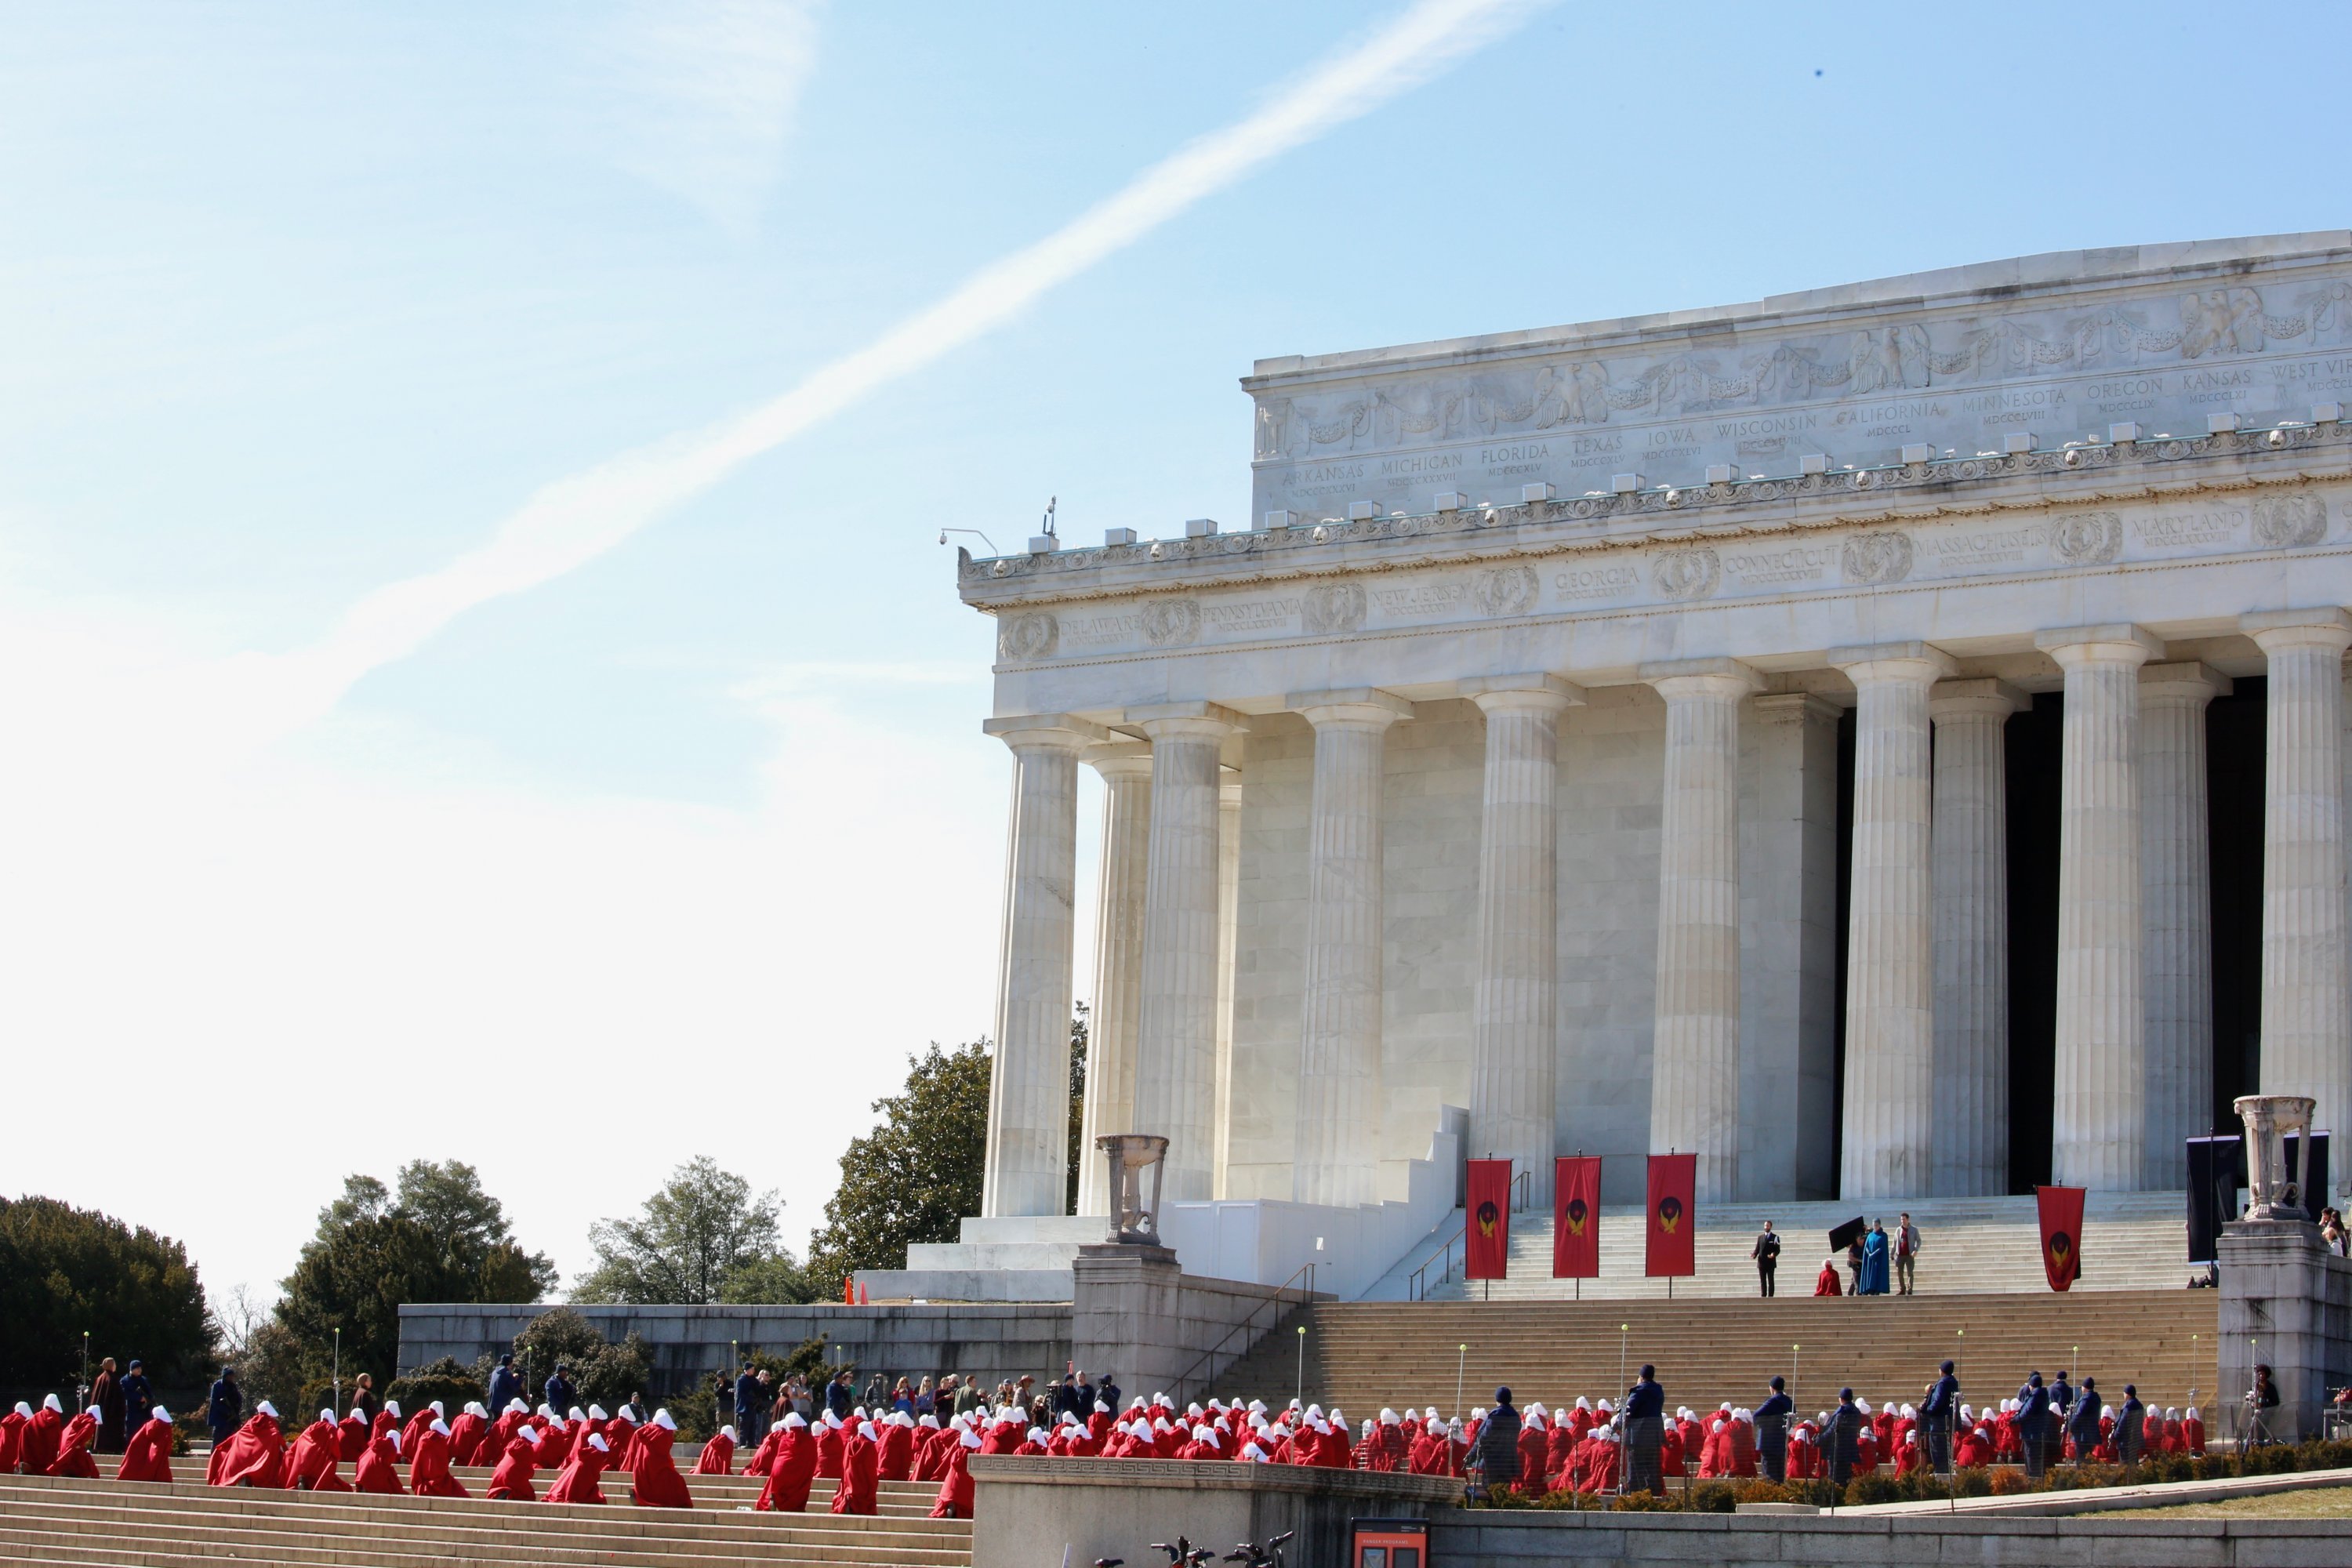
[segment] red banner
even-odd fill
[[[1512,1163],[1509,1159],[1474,1159],[1467,1162],[1465,1253],[1467,1279],[1492,1279],[1507,1278]]]
[[[1554,1279],[1594,1278],[1599,1274],[1599,1241],[1601,1157],[1593,1156],[1557,1157],[1555,1184]]]
[[[2086,1188],[2037,1185],[2036,1192],[2043,1260],[2048,1282],[2053,1291],[2065,1292],[2080,1277],[2083,1220]]]
[[[1692,1154],[1648,1155],[1645,1273],[1646,1277],[1695,1275],[1695,1193],[1696,1156]]]

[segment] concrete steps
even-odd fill
[[[1757,1404],[1771,1374],[1794,1375],[1801,1405],[1817,1411],[1847,1384],[1868,1400],[1916,1401],[1944,1357],[1957,1360],[1965,1396],[1974,1404],[2013,1394],[2029,1371],[2090,1373],[2114,1404],[2130,1381],[2150,1404],[2213,1406],[2219,1292],[2182,1289],[2030,1296],[1644,1300],[1381,1303],[1318,1303],[1307,1310],[1304,1394],[1360,1420],[1385,1405],[1454,1407],[1458,1376],[1464,1406],[1488,1404],[1497,1384],[1511,1385],[1517,1399],[1553,1404],[1620,1394],[1642,1362],[1654,1363],[1675,1405]],[[1263,1343],[1220,1381],[1217,1394],[1286,1401],[1297,1387],[1296,1335]]]
[[[167,1567],[223,1560],[262,1561],[318,1568],[441,1568],[450,1563],[679,1568],[695,1565],[856,1563],[879,1568],[962,1568],[970,1563],[970,1522],[898,1517],[759,1514],[723,1505],[686,1510],[496,1502],[476,1500],[368,1497],[210,1488],[184,1481],[167,1486],[0,1476],[0,1560]]]
[[[1921,1200],[1892,1205],[1847,1201],[1710,1205],[1701,1211],[1695,1238],[1696,1274],[1672,1281],[1673,1299],[1755,1297],[1758,1279],[1748,1252],[1767,1218],[1784,1237],[1777,1284],[1784,1294],[1808,1294],[1825,1256],[1828,1230],[1859,1215],[1893,1222],[1907,1207],[1923,1239],[1916,1280],[1922,1294],[2047,1294],[2034,1199],[2022,1197]],[[1514,1214],[1507,1279],[1474,1283],[1461,1278],[1461,1247],[1454,1247],[1451,1279],[1441,1265],[1426,1271],[1424,1300],[1642,1300],[1668,1298],[1668,1283],[1644,1277],[1645,1216],[1638,1206],[1604,1206],[1601,1223],[1601,1276],[1580,1282],[1551,1279],[1553,1228],[1549,1212]],[[2185,1198],[2176,1193],[2090,1194],[2085,1208],[2082,1276],[2075,1292],[2175,1289],[2185,1284]],[[1461,1226],[1458,1215],[1407,1256],[1365,1295],[1367,1300],[1409,1300],[1409,1276]]]

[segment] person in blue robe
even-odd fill
[[[1858,1294],[1866,1295],[1889,1293],[1889,1237],[1882,1226],[1874,1223],[1864,1238],[1864,1257]]]

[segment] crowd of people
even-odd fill
[[[2200,1410],[2147,1406],[2127,1383],[2119,1406],[2107,1404],[2092,1378],[2030,1376],[2015,1396],[1980,1406],[1963,1402],[1949,1361],[1918,1403],[1870,1402],[1843,1389],[1835,1405],[1805,1420],[1778,1376],[1759,1405],[1667,1411],[1664,1392],[1649,1365],[1622,1400],[1581,1398],[1555,1408],[1515,1405],[1507,1386],[1465,1418],[1444,1418],[1434,1407],[1384,1409],[1354,1427],[1336,1405],[1176,1401],[1162,1393],[1126,1402],[1108,1374],[1098,1385],[1076,1373],[1042,1394],[1026,1378],[1000,1384],[995,1400],[946,1377],[918,1414],[908,1380],[869,1382],[866,1405],[846,1371],[806,1392],[806,1411],[786,1388],[762,1408],[757,1387],[735,1391],[746,1427],[726,1426],[699,1450],[692,1474],[760,1479],[759,1510],[805,1511],[816,1480],[833,1480],[832,1513],[876,1514],[882,1482],[938,1483],[932,1517],[971,1518],[974,1454],[1283,1464],[1460,1478],[1474,1488],[1591,1493],[1663,1489],[1668,1478],[1845,1481],[1890,1467],[1898,1476],[2019,1463],[2032,1475],[2056,1462],[2131,1464],[2156,1454],[2202,1454],[2207,1441]],[[472,1497],[457,1468],[488,1469],[480,1495],[498,1500],[603,1504],[606,1476],[626,1477],[626,1498],[641,1507],[693,1507],[692,1491],[672,1452],[678,1427],[669,1410],[537,1404],[509,1394],[501,1408],[469,1401],[454,1418],[438,1400],[409,1415],[365,1385],[352,1408],[289,1431],[269,1401],[217,1438],[205,1466],[207,1484],[332,1492]],[[69,1417],[54,1394],[37,1410],[23,1403],[0,1419],[0,1471],[97,1479],[101,1413],[96,1404]],[[173,1426],[158,1405],[126,1436],[115,1479],[171,1482]],[[498,1391],[520,1385],[503,1361]],[[569,1390],[560,1367],[545,1391]],[[212,1418],[226,1395],[215,1384]]]

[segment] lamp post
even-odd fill
[[[334,1338],[331,1384],[334,1407],[338,1410],[342,1409],[342,1397],[340,1391],[340,1350],[341,1328],[339,1324],[332,1330]]]
[[[1297,1347],[1295,1398],[1303,1405],[1303,1363],[1307,1332],[1307,1327],[1302,1324],[1297,1330]]]
[[[727,1378],[735,1374],[741,1365],[740,1342],[730,1339],[730,1349],[733,1353],[728,1370],[722,1373],[720,1391],[714,1391],[714,1418],[718,1425],[726,1425],[719,1419],[721,1401],[725,1398],[725,1390],[731,1386]],[[735,1413],[739,1436],[744,1428],[743,1413],[738,1409]]]
[[[1793,1406],[1797,1399],[1798,1371],[1801,1362],[1801,1343],[1792,1343],[1791,1349],[1792,1352],[1791,1370],[1790,1377],[1790,1396]]]
[[[1466,1363],[1466,1342],[1457,1345],[1457,1386],[1454,1417],[1458,1420],[1461,1415],[1461,1405]]]
[[[1621,1369],[1618,1383],[1621,1391],[1626,1386],[1625,1376],[1627,1337],[1630,1331],[1630,1323],[1621,1322]],[[1623,1397],[1621,1392],[1620,1398]]]
[[[82,1331],[82,1342],[80,1389],[78,1395],[84,1409],[88,1409],[88,1399],[89,1385],[89,1372],[90,1331]]]

